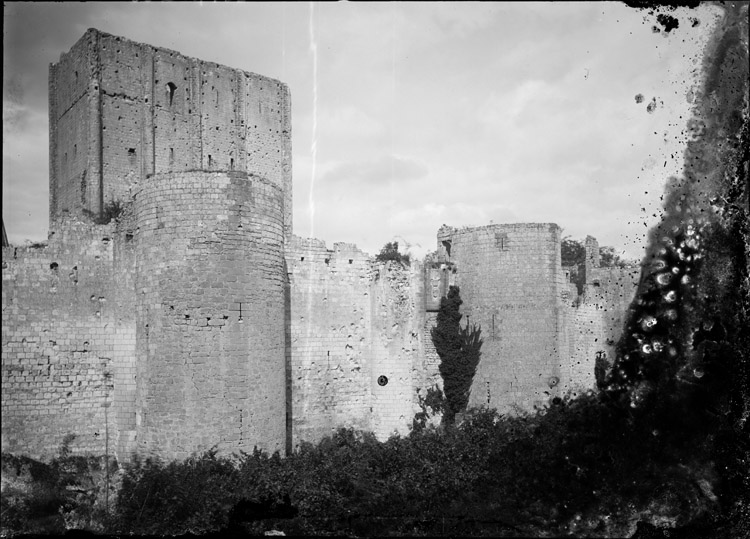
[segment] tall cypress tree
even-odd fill
[[[460,323],[462,316],[459,311],[462,302],[458,287],[450,286],[447,296],[441,299],[441,304],[437,317],[437,325],[431,331],[432,339],[440,359],[439,371],[443,380],[444,392],[448,406],[444,419],[447,424],[453,424],[456,414],[465,411],[468,404],[469,395],[472,383],[481,354],[481,329],[476,326],[461,328]]]

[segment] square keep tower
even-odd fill
[[[133,184],[152,174],[193,170],[216,171],[238,171],[261,177],[284,190],[284,232],[288,239],[292,229],[292,194],[290,92],[284,83],[256,74],[185,56],[177,52],[141,43],[89,29],[70,51],[61,55],[59,62],[50,65],[49,89],[50,145],[50,222],[53,229],[55,222],[66,215],[97,217],[109,202],[128,200]]]

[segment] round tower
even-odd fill
[[[243,173],[190,171],[156,174],[146,179],[135,193],[136,234],[137,352],[137,382],[136,409],[137,443],[140,452],[172,460],[215,447],[221,452],[250,451],[256,446],[271,451],[285,449],[286,424],[283,229],[284,194],[280,188],[263,179]]]

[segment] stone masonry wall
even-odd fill
[[[284,326],[283,192],[277,185],[244,173],[189,172],[154,175],[139,187],[135,201],[137,264],[137,343],[138,367],[137,422],[139,452],[177,459],[215,446],[222,452],[252,451],[254,446],[270,451],[284,450],[286,442]]]
[[[83,223],[62,222],[45,245],[4,248],[2,266],[2,450],[44,458],[55,456],[66,436],[76,436],[70,446],[71,451],[124,456],[131,452],[134,435],[135,347],[134,316],[132,306],[133,251],[126,234],[118,232],[114,225],[94,226]]]
[[[641,269],[634,267],[599,267],[599,245],[595,238],[589,235],[586,239],[585,280],[583,294],[577,295],[575,285],[571,285],[568,278],[563,281],[569,288],[569,292],[564,294],[559,337],[562,351],[561,366],[565,372],[561,380],[561,391],[574,393],[596,387],[594,368],[597,356],[604,355],[610,362],[614,356],[616,343],[619,339],[626,319],[627,311],[634,297]]]
[[[464,323],[481,326],[484,345],[468,405],[495,407],[502,413],[534,409],[564,392],[592,389],[596,354],[611,355],[637,284],[638,270],[601,268],[597,241],[586,237],[585,290],[580,298],[560,264],[561,229],[555,224],[511,224],[459,229],[443,226],[438,233],[438,252],[422,263],[377,262],[351,244],[336,243],[330,251],[322,241],[292,237],[291,119],[289,87],[278,81],[90,29],[50,70],[50,241],[45,245],[3,249],[2,450],[49,459],[72,434],[71,450],[126,458],[134,452],[175,459],[216,446],[222,452],[289,449],[304,441],[315,442],[341,426],[369,430],[382,440],[394,433],[406,434],[426,388],[442,385],[431,335],[441,298],[452,284],[460,286]],[[91,224],[110,202],[124,203],[127,212],[111,225]]]
[[[557,338],[560,306],[560,228],[553,224],[511,224],[458,229],[443,226],[438,233],[438,255],[441,261],[453,264],[457,270],[456,281],[463,300],[461,322],[481,326],[483,342],[482,354],[472,388],[469,406],[489,406],[505,414],[517,407],[528,410],[544,401],[557,390],[561,374],[560,352]]]
[[[636,290],[640,276],[640,268],[634,267],[619,268],[614,267],[593,268],[590,275],[587,279],[580,309],[595,309],[601,327],[598,341],[590,342],[584,356],[588,358],[596,357],[597,352],[603,352],[611,363],[614,357],[616,343],[620,339],[627,317],[628,309],[635,296]],[[585,320],[575,326],[578,332],[582,333],[581,323],[585,326],[587,322]]]
[[[389,262],[375,264],[376,273],[371,283],[373,356],[371,381],[375,382],[372,386],[372,430],[381,441],[394,433],[404,435],[408,433],[415,413],[419,410],[417,406],[417,391],[427,388],[423,375],[425,340],[432,340],[423,334],[424,322],[424,270],[422,264],[414,260],[407,269],[398,262]]]
[[[131,187],[149,174],[188,170],[242,171],[265,179],[284,191],[284,227],[287,237],[292,231],[292,206],[290,93],[286,85],[273,79],[185,56],[177,52],[136,42],[90,29],[58,63],[50,66],[50,222],[66,214],[97,214],[107,202],[127,200]]]
[[[328,250],[323,241],[293,237],[285,250],[290,282],[290,347],[291,409],[293,446],[302,441],[316,441],[340,427],[353,427],[370,431],[372,423],[370,404],[372,347],[370,328],[372,320],[370,289],[371,269],[369,259],[365,253],[348,244],[335,244],[333,250]]]
[[[97,148],[94,140],[98,133],[91,114],[96,115],[97,104],[91,95],[99,91],[95,43],[91,34],[87,33],[75,44],[70,53],[61,55],[59,63],[49,66],[49,114],[50,134],[49,138],[50,206],[50,223],[71,213],[80,216],[93,210],[98,211],[100,199],[98,175],[91,173],[99,170]]]
[[[423,324],[422,267],[419,263],[407,269],[394,262],[378,263],[351,244],[337,243],[329,251],[323,241],[294,237],[286,252],[290,283],[290,342],[289,351],[292,430],[295,445],[302,441],[316,441],[341,427],[351,427],[372,431],[382,440],[394,432],[407,433],[414,414],[414,396],[419,383],[424,346],[421,328]]]

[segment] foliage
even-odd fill
[[[561,265],[568,266],[573,268],[571,272],[571,283],[575,284],[579,294],[583,293],[585,281],[585,273],[584,269],[585,257],[585,246],[580,242],[571,238],[568,235],[561,240]]]
[[[204,533],[220,529],[228,524],[229,513],[237,500],[238,471],[231,461],[217,456],[215,451],[209,451],[199,456],[191,457],[181,462],[173,462],[165,465],[156,460],[148,459],[144,462],[137,459],[127,467],[119,497],[116,519],[118,531],[129,533],[153,535],[165,534]]]
[[[583,243],[566,235],[561,242],[561,265],[572,267],[571,278],[571,283],[576,284],[579,294],[583,293],[583,288],[585,284],[585,247]],[[623,268],[634,264],[634,262],[621,258],[612,246],[603,246],[599,248],[600,262],[600,267],[614,267]]]
[[[565,236],[561,242],[561,264],[564,266],[573,266],[582,269],[585,262],[585,247],[582,242],[573,239],[569,236]],[[600,262],[600,267],[625,267],[633,264],[633,262],[622,258],[617,254],[615,248],[611,246],[602,246],[599,248]]]
[[[98,225],[103,225],[108,224],[114,220],[117,220],[125,214],[127,208],[125,204],[118,200],[113,200],[106,203],[102,209],[101,213],[97,214],[87,210],[83,211]]]
[[[428,388],[424,397],[418,392],[418,404],[421,410],[414,416],[412,428],[415,430],[423,430],[427,425],[428,420],[432,417],[438,416],[442,417],[445,413],[447,409],[447,403],[442,390],[436,384],[434,387]]]
[[[105,478],[110,470],[118,470],[116,461],[99,457],[71,455],[70,444],[74,437],[68,434],[63,441],[57,457],[47,464],[27,457],[2,453],[2,467],[5,486],[0,501],[2,513],[2,535],[22,533],[43,534],[63,534],[68,529],[85,529],[99,532],[108,525],[106,501],[110,493],[114,499],[114,492],[106,493],[109,483]]]
[[[399,251],[399,246],[398,242],[387,242],[378,255],[375,256],[376,260],[381,262],[392,261],[400,262],[402,265],[406,266],[410,265],[410,254],[401,254]]]
[[[615,251],[614,247],[608,246],[603,246],[599,248],[600,260],[600,267],[614,267],[623,268],[635,264],[634,262],[621,258]]]
[[[569,236],[565,236],[561,242],[561,264],[564,266],[581,266],[585,260],[585,247],[581,242],[573,239]]]
[[[632,522],[643,519],[704,523],[697,536],[709,536],[715,522],[712,495],[715,473],[710,459],[718,446],[700,429],[687,428],[692,420],[668,407],[627,411],[602,394],[590,393],[556,399],[538,414],[504,417],[489,409],[469,410],[459,427],[442,429],[427,426],[380,443],[372,434],[343,428],[316,444],[304,443],[286,459],[257,450],[225,458],[213,451],[168,464],[153,460],[134,460],[128,467],[106,533],[164,535],[226,532],[260,534],[271,528],[290,534],[385,535],[496,535],[531,536],[550,535],[619,536],[632,535]],[[59,488],[46,513],[58,519],[55,530],[64,529],[59,512],[63,490]],[[35,476],[55,476],[51,483],[62,485],[53,468],[33,463]],[[2,517],[20,520],[4,493]],[[45,499],[37,495],[37,510]]]
[[[456,414],[461,413],[467,408],[472,383],[481,354],[481,329],[476,326],[461,328],[460,323],[462,316],[459,311],[462,302],[458,287],[451,286],[446,297],[441,298],[441,305],[437,317],[437,323],[431,332],[432,339],[441,361],[439,367],[440,374],[443,379],[443,390],[445,394],[447,406],[444,418],[448,424],[453,422]]]

